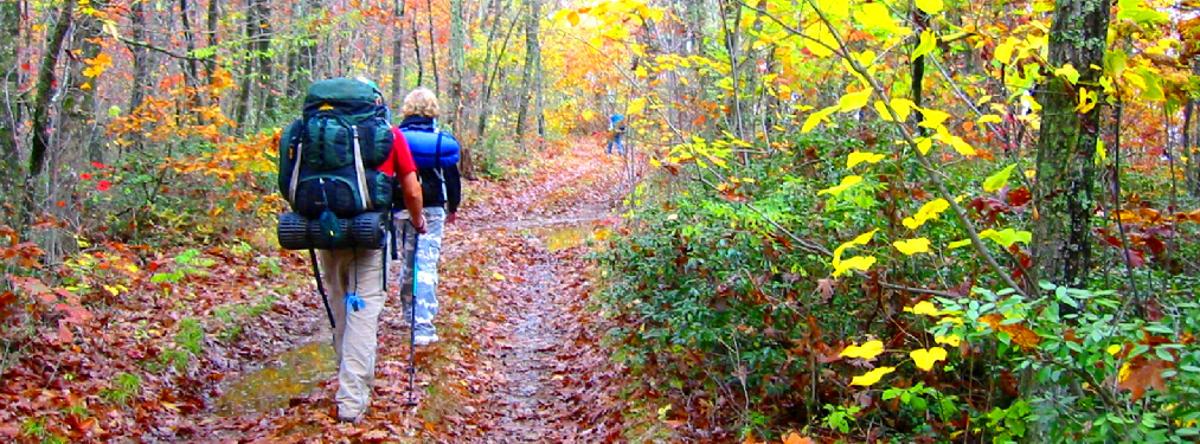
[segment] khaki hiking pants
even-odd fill
[[[338,390],[336,396],[339,417],[354,418],[365,412],[369,405],[373,382],[377,348],[378,319],[387,298],[383,290],[383,250],[321,250],[317,252],[323,281],[327,290],[334,319],[334,344],[338,365]],[[347,309],[345,297],[348,292],[356,292],[366,306],[357,311]]]

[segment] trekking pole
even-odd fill
[[[416,309],[415,296],[417,292],[418,284],[418,274],[419,268],[418,263],[419,233],[416,233],[413,238],[414,246],[411,258],[411,262],[413,270],[412,275],[412,285],[410,297],[410,314],[409,318],[410,322],[410,344],[409,380],[408,399],[403,405],[407,407],[417,406],[414,390],[416,369],[415,366],[415,313]]]
[[[336,331],[336,327],[334,319],[323,284],[316,255],[315,250],[309,248],[309,253],[313,271],[319,293],[321,295],[324,306],[331,328]]]

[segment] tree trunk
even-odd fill
[[[419,36],[416,26],[416,14],[410,14],[410,24],[412,29],[411,33],[414,46],[415,59],[418,70],[418,76],[416,82],[416,86],[423,86],[424,72],[423,58],[421,54],[421,48]]]
[[[260,94],[261,116],[253,120],[256,128],[264,123],[273,124],[278,115],[276,107],[277,96],[274,86],[274,78],[273,59],[271,53],[271,12],[268,0],[254,0],[252,7],[256,21],[253,27],[254,35],[253,44],[257,64],[256,71],[256,88]]]
[[[48,38],[46,47],[39,70],[36,87],[37,95],[34,103],[32,129],[32,140],[29,160],[28,173],[25,179],[22,218],[22,230],[28,232],[32,225],[34,214],[37,210],[35,202],[35,180],[43,171],[50,138],[50,103],[54,93],[54,87],[57,82],[55,76],[59,56],[68,30],[71,24],[75,1],[67,0],[62,6],[56,23]]]
[[[219,43],[218,36],[218,32],[220,12],[220,0],[209,0],[206,22],[207,42],[207,47],[215,49]],[[215,53],[206,59],[206,73],[209,77],[210,85],[212,81],[212,76],[217,67],[217,57]]]
[[[485,57],[482,66],[483,75],[482,84],[478,109],[476,130],[475,134],[477,142],[483,140],[491,93],[489,80],[490,78],[489,71],[493,56],[493,47],[503,13],[498,0],[494,0],[491,7],[492,11],[491,16],[493,17],[485,46]]]
[[[141,105],[145,97],[145,87],[149,71],[149,50],[143,46],[129,45],[129,49],[133,56],[133,77],[128,112],[132,113]],[[131,6],[131,35],[133,40],[137,42],[148,42],[146,34],[146,1],[135,1]]]
[[[1074,86],[1061,77],[1048,78],[1037,97],[1043,108],[1040,136],[1037,147],[1035,197],[1036,211],[1033,248],[1036,278],[1057,284],[1081,288],[1086,286],[1091,257],[1090,220],[1093,211],[1094,165],[1093,159],[1099,134],[1099,106],[1084,114],[1075,112],[1077,94]],[[1070,63],[1080,72],[1079,85],[1094,85],[1101,73],[1090,66],[1103,66],[1109,15],[1109,2],[1098,0],[1058,0],[1049,37],[1049,62],[1053,68]]]
[[[196,48],[195,37],[193,29],[190,9],[188,0],[179,0],[180,15],[183,37],[187,53],[189,57],[186,61],[187,84],[193,87],[199,85],[199,61],[194,57]]]
[[[516,127],[516,134],[521,141],[525,134],[527,116],[529,105],[533,98],[534,83],[537,78],[537,68],[540,58],[539,30],[540,14],[540,0],[525,0],[527,9],[525,26],[526,56],[525,60]]]
[[[0,132],[0,149],[4,170],[0,177],[0,185],[5,190],[4,199],[9,201],[13,196],[8,195],[8,190],[15,190],[20,170],[20,156],[18,140],[18,127],[22,117],[19,93],[20,85],[18,72],[20,64],[18,58],[19,40],[16,32],[0,32],[0,70],[4,77],[0,81]],[[21,25],[21,17],[17,2],[5,1],[0,3],[0,27],[10,30],[19,30]]]
[[[96,58],[102,51],[97,41],[101,34],[101,22],[94,17],[85,15],[79,19],[75,30],[72,34],[71,50],[77,50],[79,56],[69,59],[70,80],[65,92],[62,109],[61,133],[65,136],[69,144],[85,154],[89,161],[102,162],[102,145],[99,141],[99,127],[96,121],[96,87],[94,80],[83,75],[85,65],[84,60]],[[93,1],[93,8],[102,9],[107,7],[106,1]]]
[[[241,75],[237,105],[235,115],[235,120],[238,126],[239,133],[246,134],[250,123],[250,103],[253,96],[250,91],[256,86],[255,77],[256,58],[254,53],[257,49],[257,38],[259,34],[256,29],[261,20],[257,16],[262,10],[256,5],[263,0],[249,0],[244,30],[247,41],[247,47],[250,51],[249,56],[244,59],[242,64],[243,68]]]
[[[404,54],[404,36],[403,21],[405,10],[405,0],[393,0],[394,12],[394,24],[392,48],[392,81],[390,87],[390,97],[393,108],[398,110],[402,104],[403,97],[401,95],[404,90],[402,85],[405,83]]]
[[[440,84],[440,76],[438,68],[437,55],[437,46],[434,33],[435,29],[433,19],[433,11],[432,0],[426,0],[427,10],[426,18],[427,16],[428,35],[430,44],[429,51],[429,56],[431,63],[431,71],[434,81],[434,91],[437,96],[441,97]]]
[[[450,82],[450,109],[445,114],[447,122],[455,133],[460,133],[459,123],[461,115],[463,91],[464,51],[466,44],[466,38],[463,20],[463,0],[451,0],[451,37],[449,51],[452,72]]]

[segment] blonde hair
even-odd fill
[[[402,116],[406,117],[415,115],[429,117],[437,117],[439,113],[439,108],[437,99],[434,93],[427,88],[421,87],[412,91],[405,97],[402,108]]]

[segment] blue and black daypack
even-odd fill
[[[394,140],[388,109],[382,102],[382,94],[373,86],[355,79],[338,78],[316,82],[310,87],[305,98],[302,117],[287,127],[280,139],[278,187],[293,211],[281,216],[278,234],[281,246],[288,249],[379,249],[382,245],[382,229],[392,204],[393,180],[376,170],[389,157]]]
[[[450,134],[442,132],[436,126],[435,122],[428,125],[413,125],[400,128],[408,144],[416,165],[420,168],[430,168],[439,169],[456,165],[460,158],[460,146],[458,141]]]

